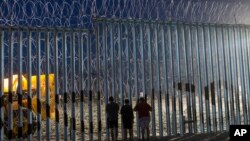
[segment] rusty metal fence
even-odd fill
[[[41,140],[109,140],[109,131],[106,125],[105,105],[108,101],[108,96],[113,96],[121,107],[125,98],[129,98],[133,107],[140,96],[145,97],[152,108],[150,127],[152,137],[161,136],[166,136],[189,133],[207,133],[228,130],[230,124],[249,124],[250,103],[249,94],[249,73],[250,69],[249,62],[249,47],[250,43],[249,36],[250,30],[248,25],[227,25],[192,23],[136,20],[132,19],[118,19],[96,18],[94,22],[94,28],[90,30],[70,28],[9,27],[0,25],[0,69],[0,78],[1,82],[0,93],[0,118],[0,140],[16,139]],[[135,117],[134,130],[134,136],[140,138],[138,119]],[[122,127],[119,120],[119,139],[124,138]]]

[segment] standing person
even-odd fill
[[[114,102],[114,98],[111,95],[109,98],[109,102],[106,106],[107,120],[108,124],[108,128],[112,130],[111,131],[112,140],[115,141],[117,140],[118,132],[118,118],[119,106],[118,104]]]
[[[133,139],[133,121],[134,117],[133,110],[131,105],[129,105],[129,100],[127,99],[125,99],[125,106],[124,104],[121,108],[120,114],[122,115],[122,119],[123,127],[124,131],[125,141],[127,141],[127,130],[129,130],[129,133],[130,141],[134,140]]]
[[[137,103],[134,109],[134,111],[137,111],[138,112],[139,120],[139,124],[141,131],[142,136],[142,140],[144,141],[144,138],[145,128],[147,132],[147,140],[149,140],[149,134],[150,136],[149,129],[150,115],[150,111],[152,111],[152,107],[147,103],[146,102],[144,98],[142,96],[139,101],[139,103]]]

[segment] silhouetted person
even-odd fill
[[[131,105],[129,105],[129,100],[127,99],[126,98],[124,102],[126,103],[122,106],[122,107],[120,112],[122,116],[122,120],[124,132],[125,140],[127,141],[127,130],[129,130],[129,136],[131,141],[133,140],[133,118],[134,120],[133,110]]]
[[[149,130],[150,115],[150,111],[152,111],[152,107],[147,103],[146,102],[144,98],[142,96],[139,101],[139,103],[137,103],[134,109],[134,111],[137,111],[138,112],[139,120],[139,125],[141,129],[142,136],[142,140],[144,141],[144,138],[145,128],[147,132],[147,140],[149,140],[150,131]]]
[[[117,140],[118,132],[118,118],[119,106],[118,104],[114,102],[114,98],[111,95],[109,98],[109,102],[106,106],[107,120],[108,124],[108,128],[112,130],[111,131],[112,140],[115,141]]]

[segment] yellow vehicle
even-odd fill
[[[18,113],[19,115],[18,108],[18,98],[17,93],[19,85],[18,84],[18,75],[13,75],[12,78],[12,86],[13,98],[12,96],[13,101],[12,105],[13,111],[13,136],[15,139],[18,135]],[[27,117],[28,105],[28,93],[27,95],[28,89],[28,84],[27,80],[28,79],[23,76],[22,77],[22,103],[23,109],[22,107],[23,119],[23,128],[22,133],[23,131],[23,137],[26,137],[28,134],[28,121]],[[32,119],[33,117],[33,130],[32,132],[34,133],[36,129],[36,124],[37,102],[37,76],[33,76],[32,75],[31,80],[32,99],[31,101],[33,114]],[[46,75],[40,75],[40,88],[41,100],[40,98],[41,106],[41,114],[42,120],[46,120]],[[49,79],[49,85],[50,105],[50,119],[55,119],[55,103],[54,82],[54,74],[50,74],[48,75]],[[5,117],[5,132],[7,136],[8,119],[8,101],[9,83],[9,79],[5,77],[4,82],[4,105],[5,109],[4,113]]]

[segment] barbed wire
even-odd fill
[[[92,17],[96,16],[99,17],[134,18],[139,19],[139,18],[153,20],[155,19],[194,22],[224,23],[250,24],[250,19],[246,17],[250,10],[246,0],[241,0],[235,1],[229,0],[225,1],[205,0],[136,0],[104,0],[100,1],[86,0],[56,0],[52,1],[44,0],[4,0],[0,2],[0,25],[34,26],[53,27],[53,26],[60,27],[92,27]]]

